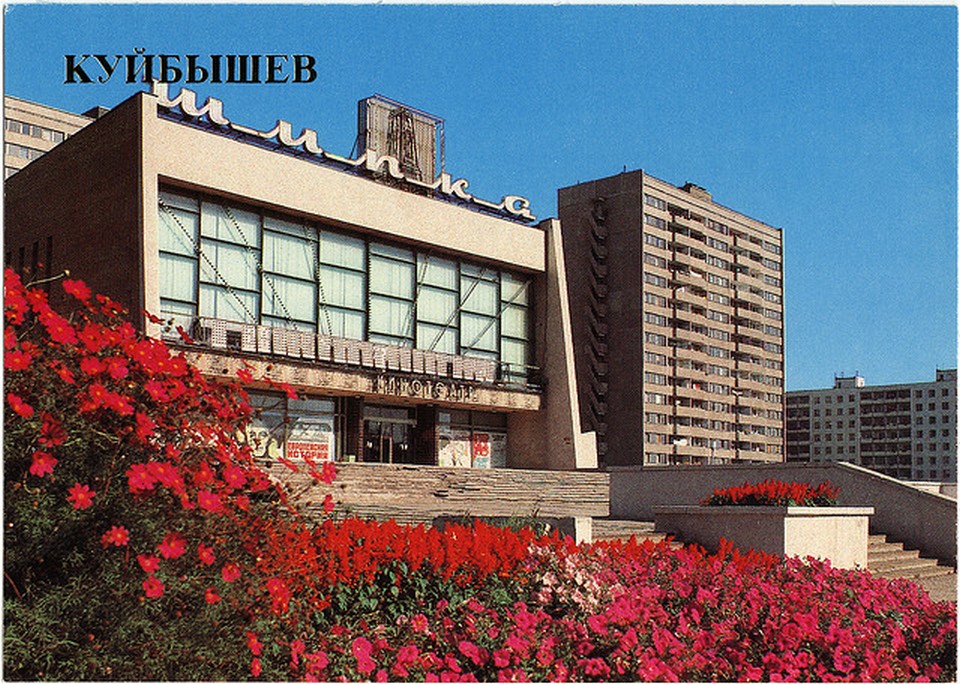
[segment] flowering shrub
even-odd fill
[[[51,310],[44,292],[23,286],[15,274],[5,273],[4,676],[9,679],[270,679],[475,681],[480,680],[952,679],[956,672],[956,604],[934,603],[915,584],[872,578],[869,574],[723,548],[716,554],[664,544],[610,542],[578,547],[568,539],[476,524],[434,529],[358,520],[307,520],[285,504],[285,494],[272,484],[240,437],[251,410],[235,382],[212,383],[159,341],[141,338],[122,318],[120,306],[73,280],[61,284],[79,306],[69,319]],[[334,467],[303,463],[316,479],[333,480]]]
[[[837,487],[832,487],[828,481],[815,486],[806,483],[786,482],[770,479],[757,484],[744,483],[743,485],[720,489],[715,489],[711,495],[701,501],[701,505],[710,506],[742,505],[763,506],[828,506],[835,505],[839,491]]]

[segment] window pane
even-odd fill
[[[169,254],[160,254],[160,297],[175,299],[196,303],[197,298],[196,284],[197,262],[195,258],[181,256]]]
[[[527,312],[526,308],[514,305],[507,305],[502,314],[502,334],[510,337],[526,339],[528,335]]]
[[[333,308],[329,308],[320,314],[320,329],[323,334],[350,339],[363,339],[364,325],[364,312],[342,310]]]
[[[528,358],[527,353],[528,346],[526,342],[504,339],[502,342],[502,362],[517,366],[513,371],[519,371],[521,366],[527,365]]]
[[[358,270],[365,270],[365,245],[363,240],[325,231],[320,233],[320,259],[321,263],[343,266]]]
[[[370,245],[370,251],[371,255],[379,255],[389,257],[395,259],[409,262],[413,262],[413,252],[408,249],[390,246],[372,242]]]
[[[199,223],[198,216],[176,208],[160,208],[159,213],[159,249],[163,251],[172,252],[188,256],[194,256],[198,239],[198,229]]]
[[[196,305],[172,301],[160,298],[160,316],[165,319],[172,319],[173,323],[174,329],[178,326],[182,327],[185,331],[190,332],[191,326],[196,314]]]
[[[210,285],[200,285],[200,316],[209,317],[232,321],[255,323],[258,309],[257,294],[231,291],[224,288]]]
[[[204,236],[210,237],[255,248],[259,247],[260,220],[257,214],[209,202],[203,202],[201,209],[201,231]]]
[[[257,290],[259,283],[257,271],[257,254],[241,246],[204,241],[202,245],[201,268],[201,281],[250,290]]]
[[[451,327],[445,328],[442,326],[423,323],[419,323],[417,330],[417,339],[416,348],[453,354],[457,354],[457,336],[455,328]]]
[[[474,347],[496,352],[497,349],[498,333],[496,319],[467,313],[461,313],[461,344],[464,348],[469,347]]]
[[[417,275],[419,282],[450,290],[456,290],[458,270],[456,262],[430,256],[418,255],[418,266]]]
[[[529,280],[515,277],[507,273],[501,273],[501,297],[504,302],[511,302],[517,304],[529,304]]]
[[[370,292],[384,294],[411,300],[413,296],[413,282],[414,268],[412,264],[398,262],[371,254],[370,261]]]
[[[315,276],[315,267],[316,243],[303,238],[284,234],[264,232],[263,259],[263,270],[309,280],[313,280]]]
[[[194,199],[162,191],[158,195],[160,202],[172,208],[178,208],[191,211],[194,213],[199,213],[199,202]]]
[[[285,233],[294,237],[311,240],[317,242],[317,233],[311,228],[301,223],[288,221],[268,216],[263,217],[264,230]]]
[[[444,325],[448,323],[456,324],[455,312],[458,298],[456,293],[431,288],[425,286],[421,289],[417,302],[417,314],[418,320]]]
[[[320,266],[320,289],[321,303],[333,306],[340,306],[348,308],[365,309],[364,274],[356,272],[343,270],[327,266]]]
[[[494,316],[499,312],[499,304],[498,289],[496,283],[475,280],[471,278],[461,278],[461,296],[463,303],[462,310]]]
[[[263,314],[284,318],[291,318],[303,321],[316,321],[316,288],[314,284],[264,273],[263,301]]]
[[[403,337],[411,337],[411,322],[412,304],[409,302],[387,298],[376,295],[370,295],[370,332]]]

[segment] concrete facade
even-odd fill
[[[740,464],[705,466],[698,468],[675,467],[655,468],[610,468],[610,494],[611,518],[652,521],[657,506],[684,505],[695,506],[715,489],[741,485],[745,482],[757,483],[767,479],[777,479],[788,482],[804,482],[814,485],[827,481],[839,488],[838,505],[843,506],[868,506],[876,510],[870,519],[870,533],[884,534],[926,555],[940,559],[955,566],[957,549],[957,500],[944,495],[923,491],[890,477],[848,463],[824,463],[820,464]]]
[[[233,374],[246,363],[274,380],[290,383],[312,403],[307,408],[266,391],[261,397],[268,456],[293,448],[318,449],[325,459],[441,465],[453,458],[458,465],[569,470],[597,467],[593,437],[581,431],[559,222],[529,223],[492,204],[472,200],[459,180],[447,194],[384,179],[343,157],[340,164],[285,142],[281,133],[265,144],[265,135],[224,120],[220,106],[198,117],[190,104],[167,98],[166,90],[129,98],[6,182],[6,237],[8,265],[19,249],[40,251],[44,274],[53,275],[66,270],[136,312],[156,312],[193,334],[197,343],[184,349],[209,375]],[[455,345],[441,352],[420,341],[421,295],[430,264],[444,263],[454,282],[434,294],[461,298],[437,338],[454,329]],[[353,290],[323,279],[324,253],[315,256],[324,239],[357,245],[364,260],[357,271],[343,271],[363,281]],[[337,287],[344,298],[362,298],[362,327],[345,336],[331,330],[325,299]],[[311,249],[312,274],[298,281],[276,251],[294,241],[298,250]],[[471,314],[474,287],[493,294],[492,314]],[[314,291],[305,322],[290,312],[304,304],[278,292]],[[179,334],[139,316],[142,329],[181,345]],[[407,341],[376,338],[376,329],[406,323]],[[194,220],[197,233],[178,248],[176,232]],[[171,265],[185,264],[191,278],[169,277]],[[377,287],[409,290],[374,301]],[[396,282],[400,267],[411,273],[411,284]],[[474,351],[481,339],[490,339],[488,351]],[[403,320],[391,312],[404,305],[409,312]],[[508,195],[500,206],[512,206],[519,199]],[[468,330],[467,315],[482,319]]]
[[[783,460],[783,280],[781,231],[715,203],[708,191],[689,183],[679,188],[638,170],[561,189],[558,198],[570,288],[582,424],[597,432],[601,460],[608,465],[706,464],[738,461],[775,462]]]
[[[812,507],[740,506],[662,506],[654,510],[657,531],[676,535],[687,543],[697,543],[712,551],[718,550],[722,538],[729,541],[742,551],[755,550],[784,557],[797,556],[804,560],[807,556],[830,561],[833,567],[849,569],[867,568],[869,518],[875,510],[869,507]]]
[[[937,370],[935,381],[889,385],[869,386],[861,376],[835,378],[833,388],[787,392],[787,459],[791,462],[809,462],[840,461],[861,465],[881,473],[904,480],[949,483],[957,482],[957,370]]]

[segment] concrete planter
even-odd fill
[[[875,510],[871,507],[795,507],[739,506],[658,506],[654,508],[655,531],[673,534],[684,542],[699,544],[712,551],[717,549],[721,538],[725,538],[743,551],[753,549],[783,556],[815,557],[829,560],[834,567],[854,569],[866,567],[869,517]]]

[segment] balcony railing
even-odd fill
[[[539,389],[539,370],[532,366],[504,363],[492,360],[336,337],[291,329],[202,317],[194,320],[190,333],[194,346],[243,354],[262,355],[320,363],[336,366],[386,372],[399,372],[492,385]],[[179,333],[164,333],[168,340],[179,344],[182,340]]]

